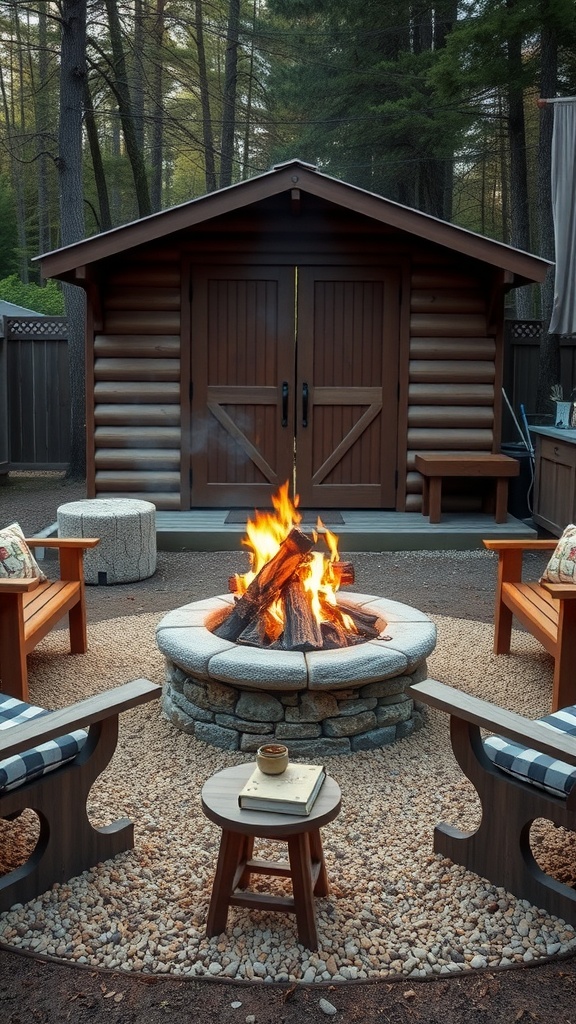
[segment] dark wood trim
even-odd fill
[[[298,160],[288,165],[181,205],[39,257],[43,276],[48,277],[65,276],[82,265],[97,261],[159,239],[274,196],[285,194],[288,213],[293,187],[297,185],[303,197],[307,193],[378,222],[514,273],[518,283],[544,280],[549,262],[421,213],[304,167]]]
[[[85,346],[85,396],[86,418],[86,491],[88,499],[95,497],[95,401],[94,341],[96,327],[93,313],[92,298],[91,292],[98,292],[98,303],[97,308],[101,310],[100,299],[101,295],[98,283],[94,280],[87,298],[86,323]]]
[[[407,472],[407,457],[408,451],[407,438],[410,377],[409,372],[411,343],[410,329],[411,295],[414,270],[409,259],[401,259],[400,264],[401,277],[400,284],[399,332],[398,369],[398,428],[396,440],[397,462],[396,511],[404,511],[406,504]]]

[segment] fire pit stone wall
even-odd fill
[[[381,636],[349,648],[308,652],[261,649],[220,639],[211,631],[226,615],[234,598],[228,595],[189,604],[166,615],[157,626],[157,643],[166,660],[166,682],[163,698],[164,713],[175,726],[214,746],[253,754],[263,742],[282,741],[295,757],[315,758],[381,747],[410,734],[423,723],[420,712],[406,692],[409,685],[426,677],[426,659],[436,644],[436,628],[425,614],[404,604],[369,595],[347,593],[338,596],[339,605],[357,607],[378,616]]]

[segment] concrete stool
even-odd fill
[[[100,537],[99,547],[86,552],[84,559],[84,579],[87,584],[112,584],[133,582],[150,577],[155,572],[157,551],[156,542],[155,506],[147,501],[121,498],[115,499],[104,498],[72,502],[60,506],[57,511],[58,533],[59,537]]]

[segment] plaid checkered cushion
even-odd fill
[[[76,730],[70,733],[41,744],[21,754],[14,755],[0,762],[0,793],[15,788],[24,783],[40,777],[74,758],[82,748],[87,736],[86,730]],[[34,706],[0,693],[0,730],[4,730],[27,722],[32,719],[48,714],[47,710]]]
[[[512,775],[537,786],[555,795],[568,796],[576,780],[576,767],[521,745],[492,735],[484,741],[485,750],[495,765]],[[537,720],[540,724],[569,735],[576,736],[576,706],[571,706]]]

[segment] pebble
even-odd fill
[[[329,1015],[334,1015],[337,1013],[337,1009],[332,1003],[322,997],[319,1002],[319,1007],[324,1014]]]

